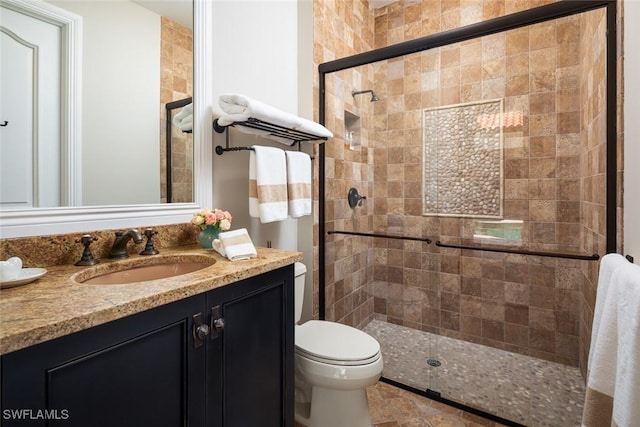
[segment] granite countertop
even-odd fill
[[[303,259],[302,253],[268,248],[258,248],[258,258],[231,262],[214,251],[193,246],[162,250],[160,255],[148,256],[132,255],[126,260],[105,260],[93,267],[78,267],[71,265],[47,267],[47,273],[35,282],[22,286],[0,290],[0,354],[4,354],[95,326],[214,289],[288,265]],[[95,268],[109,271],[115,263],[133,264],[137,262],[148,262],[154,257],[162,257],[167,255],[188,261],[197,257],[199,262],[203,257],[216,260],[213,265],[191,273],[164,279],[129,284],[97,285],[78,283],[72,277],[81,279],[87,276],[85,270]]]

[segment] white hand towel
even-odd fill
[[[191,103],[183,107],[179,113],[175,115],[172,121],[174,125],[184,132],[187,131],[192,131],[193,127],[193,104]]]
[[[640,407],[637,403],[640,399],[640,267],[630,263],[619,254],[608,254],[601,261],[588,364],[587,389],[583,414],[582,425],[586,427],[617,425],[621,426],[632,425],[634,421],[640,419]]]
[[[243,95],[237,94],[226,94],[219,97],[218,103],[224,114],[218,118],[218,123],[222,126],[227,126],[237,122],[242,122],[246,121],[250,118],[254,118],[275,125],[307,133],[318,137],[317,142],[324,142],[323,138],[332,138],[334,134],[323,126],[315,122],[283,111]],[[242,126],[237,129],[244,132],[256,134],[269,138],[291,146],[291,140],[272,135],[267,131]]]
[[[213,245],[214,249],[232,261],[244,260],[258,257],[257,256],[257,252],[246,229],[241,229],[224,232],[219,234],[219,239],[214,240]]]
[[[256,155],[255,150],[249,152],[249,213],[251,217],[256,218],[260,218],[259,203],[258,199],[257,182]]]
[[[296,218],[307,215],[310,215],[312,211],[311,162],[310,156],[304,152],[296,151],[285,151],[287,168],[287,190],[289,214],[292,218]]]
[[[287,192],[286,161],[284,151],[276,147],[254,146],[250,153],[249,190],[249,200],[250,216],[259,217],[262,224],[286,219],[288,214]]]
[[[616,426],[636,425],[640,419],[640,266],[628,262],[618,276],[618,285],[614,288],[617,293],[618,307],[618,360],[616,372],[616,381],[612,419]]]

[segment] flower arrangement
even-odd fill
[[[230,212],[219,209],[203,209],[194,214],[191,223],[203,231],[207,226],[211,226],[221,231],[230,230],[232,218]]]

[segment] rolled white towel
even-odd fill
[[[193,130],[193,116],[190,116],[186,118],[178,125],[178,127],[182,132],[188,132]]]
[[[172,123],[182,131],[182,132],[191,131],[193,130],[193,104],[189,103],[181,109],[181,111],[173,117]]]
[[[324,142],[324,138],[333,138],[333,133],[318,123],[278,109],[243,95],[237,94],[226,94],[220,96],[218,103],[224,114],[218,118],[218,124],[222,126],[227,126],[237,122],[244,122],[251,118],[257,119],[261,121],[286,128],[307,133],[318,137],[317,142]],[[258,134],[285,144],[290,145],[291,141],[278,136],[270,135],[269,131],[261,130],[247,127],[243,127],[238,129],[248,133]]]

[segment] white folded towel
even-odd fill
[[[615,426],[631,426],[640,419],[640,333],[640,267],[629,262],[619,254],[607,254],[601,261],[589,356],[587,378],[587,388],[582,423],[584,427]]]
[[[321,125],[313,121],[285,112],[273,107],[240,94],[226,94],[220,96],[218,102],[224,114],[218,118],[218,124],[222,126],[227,126],[237,122],[245,122],[250,118],[254,118],[275,125],[290,129],[307,133],[319,137],[315,142],[321,143],[325,141],[321,138],[329,138],[333,137],[333,133]],[[242,126],[237,129],[247,133],[257,134],[270,139],[283,143],[291,146],[292,140],[274,135],[268,131]]]
[[[257,257],[257,252],[246,229],[242,227],[242,229],[219,233],[219,238],[214,240],[212,247],[222,255],[227,257],[231,261],[245,260]]]
[[[260,218],[262,224],[286,219],[288,214],[287,191],[286,160],[284,151],[276,147],[253,146],[253,151],[250,151],[249,180],[249,210],[250,216]]]
[[[310,156],[304,152],[296,151],[285,151],[286,156],[287,176],[287,190],[289,214],[292,218],[296,218],[307,215],[310,215],[312,211],[311,162]]]
[[[179,113],[175,115],[172,121],[175,126],[179,128],[182,132],[193,131],[193,104],[189,103],[181,109]]]

